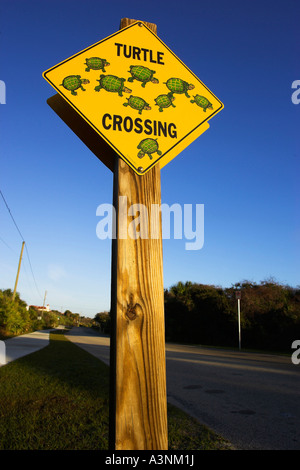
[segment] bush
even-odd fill
[[[8,289],[6,290],[0,290],[0,333],[2,338],[24,334],[33,331],[57,327],[60,322],[58,318],[58,315],[52,312],[45,312],[41,313],[32,307],[27,310],[26,305],[17,292],[14,301],[12,290]]]
[[[30,316],[26,308],[26,303],[20,299],[19,294],[16,294],[14,301],[13,297],[12,290],[8,289],[3,291],[0,290],[0,327],[2,331],[8,336],[20,334],[29,330],[31,322],[30,320]]]

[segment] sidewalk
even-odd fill
[[[54,329],[44,330],[36,331],[32,333],[26,334],[9,339],[4,341],[5,347],[5,357],[6,361],[5,364],[0,363],[0,367],[13,361],[19,358],[37,351],[45,347],[49,344],[49,333]]]

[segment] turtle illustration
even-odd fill
[[[70,75],[66,77],[65,77],[60,85],[61,86],[70,91],[72,95],[76,96],[77,94],[76,90],[80,88],[81,90],[85,91],[85,90],[82,85],[83,84],[88,84],[90,80],[85,79],[81,79],[81,75]]]
[[[169,78],[166,83],[165,81],[164,83],[171,92],[172,94],[175,93],[182,94],[184,93],[186,97],[190,97],[187,91],[193,89],[194,85],[193,84],[189,84],[183,80],[179,78]]]
[[[151,160],[153,158],[151,154],[156,153],[160,156],[162,153],[158,148],[160,147],[159,146],[157,142],[157,139],[147,138],[142,140],[139,144],[137,148],[140,149],[140,150],[137,157],[142,158],[147,154]]]
[[[90,58],[86,58],[85,65],[87,66],[85,70],[85,71],[89,72],[91,69],[94,70],[102,70],[103,72],[107,72],[105,70],[105,66],[109,66],[111,64],[105,60],[107,59],[103,59],[98,57],[92,57]]]
[[[159,106],[159,111],[162,112],[163,110],[163,108],[167,108],[171,106],[174,107],[176,106],[172,103],[175,99],[172,93],[168,93],[170,94],[164,94],[160,95],[154,100],[157,106]]]
[[[213,109],[212,105],[209,101],[208,99],[203,96],[196,94],[198,95],[195,95],[193,100],[189,100],[192,102],[190,103],[196,103],[199,107],[203,108],[203,111],[206,112],[206,109]]]
[[[131,95],[129,98],[125,98],[129,101],[128,102],[123,104],[125,107],[129,106],[134,109],[138,110],[139,114],[142,114],[142,110],[150,110],[151,108],[147,102],[143,99],[139,97]]]
[[[130,68],[129,72],[132,76],[128,79],[129,82],[133,82],[135,80],[141,81],[142,83],[142,87],[145,87],[146,83],[150,81],[155,84],[159,83],[158,79],[154,78],[153,77],[153,76],[156,72],[146,67],[142,66],[135,66],[131,65]]]
[[[125,78],[120,78],[116,76],[112,75],[105,75],[101,74],[99,80],[97,80],[100,84],[93,89],[98,92],[99,91],[103,88],[107,91],[110,92],[117,92],[119,96],[123,96],[122,92],[130,93],[133,91],[124,86]]]

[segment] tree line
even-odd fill
[[[295,288],[280,284],[272,279],[258,283],[247,281],[237,283],[229,288],[186,282],[180,282],[165,291],[165,325],[167,341],[181,342],[217,346],[225,346],[234,347],[238,346],[238,330],[236,290],[241,292],[240,308],[241,312],[241,322],[242,348],[253,348],[272,351],[291,351],[291,344],[296,339],[300,339],[300,286]]]
[[[189,282],[179,282],[164,291],[165,311],[165,323],[166,341],[202,345],[238,347],[238,332],[236,292],[241,291],[241,316],[242,348],[257,349],[272,351],[290,352],[292,342],[300,338],[300,286],[294,287],[280,284],[272,279],[258,283],[247,281],[239,282],[228,288]],[[67,310],[63,314],[56,310],[42,313],[33,308],[28,309],[26,304],[17,293],[14,301],[12,297],[12,290],[0,290],[0,339],[46,328],[53,328],[61,324],[69,327],[76,326],[82,326],[95,327],[105,334],[110,334],[111,321],[109,312],[99,312],[94,319],[86,318]]]
[[[63,325],[67,327],[78,326],[83,324],[87,326],[92,326],[92,319],[83,317],[76,313],[72,313],[69,309],[63,313],[56,310],[42,312],[31,306],[28,309],[26,302],[21,299],[19,293],[16,293],[15,299],[13,301],[13,294],[10,288],[5,290],[0,290],[0,339],[6,339],[6,338],[31,332],[33,331],[57,327],[59,325]]]
[[[238,320],[236,292],[241,291],[241,337],[242,349],[254,349],[284,352],[290,352],[292,342],[296,339],[300,339],[300,286],[295,288],[277,283],[274,279],[270,279],[259,283],[248,281],[239,282],[228,288],[189,282],[179,282],[164,291],[165,313],[165,329],[166,341],[191,344],[232,347],[238,347]],[[100,312],[95,317],[95,327],[103,333],[110,334],[110,312]]]

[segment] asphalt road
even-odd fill
[[[171,344],[166,344],[167,389],[168,401],[183,409],[232,443],[235,449],[268,450],[300,450],[300,365],[294,365],[289,357],[241,352]],[[69,339],[109,365],[109,338],[98,335],[91,330],[80,328],[73,328],[68,335]]]

